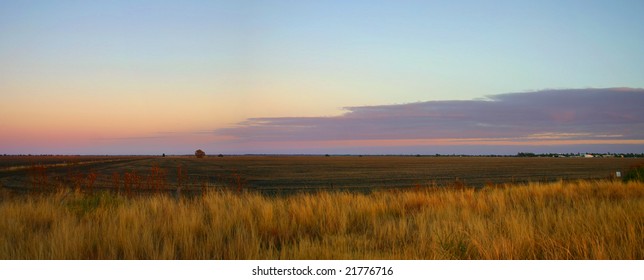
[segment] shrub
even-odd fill
[[[624,182],[633,181],[640,181],[640,182],[644,181],[644,164],[640,164],[632,167],[627,170],[623,177]]]
[[[206,156],[204,155],[206,155],[204,151],[200,149],[199,149],[195,151],[195,156],[198,158],[202,158]]]

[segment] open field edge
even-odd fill
[[[55,193],[24,196],[3,192],[0,207],[0,259],[558,259],[644,259],[644,183],[603,180],[490,186],[478,191],[470,188],[454,189],[425,188],[401,191],[380,191],[369,194],[342,192],[324,192],[286,196],[267,196],[251,192],[213,191],[200,196],[185,198],[164,194],[131,197],[105,192],[86,194],[65,190]]]

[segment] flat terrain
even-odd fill
[[[84,157],[72,162],[49,158],[20,159],[0,170],[0,214],[0,259],[551,259],[642,259],[644,255],[644,184],[641,176],[635,181],[608,179],[617,171],[633,174],[628,167],[644,163],[644,159],[618,158],[543,158],[343,156],[225,156],[199,159],[192,157]]]
[[[181,185],[185,190],[206,187],[225,187],[261,190],[267,192],[290,192],[295,190],[342,189],[372,190],[378,188],[408,188],[430,186],[441,186],[457,184],[479,187],[489,184],[535,182],[546,182],[562,180],[593,179],[605,179],[615,175],[616,171],[625,171],[631,166],[644,163],[644,159],[638,158],[528,158],[506,157],[427,157],[393,156],[235,156],[197,158],[180,157],[0,157],[0,185],[16,190],[47,186],[77,184],[81,187],[90,185],[88,177],[92,176],[91,188],[122,188],[128,175],[130,184],[139,183],[139,188],[155,188],[172,190]]]
[[[159,193],[142,196],[129,196],[106,192],[72,192],[65,190],[35,195],[14,196],[5,189],[0,189],[0,259],[251,259],[337,259],[401,259],[405,260],[424,259],[599,259],[640,260],[644,258],[644,183],[613,180],[518,184],[485,188],[479,191],[468,188],[439,188],[375,191],[371,193],[324,191],[313,193],[297,193],[287,196],[267,196],[255,192],[213,191],[189,198]]]

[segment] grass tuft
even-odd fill
[[[200,196],[181,198],[163,194],[140,196],[102,192],[89,193],[66,191],[36,195],[16,195],[2,191],[0,202],[0,259],[644,259],[644,183],[635,181],[627,182],[612,180],[521,184],[517,185],[489,186],[476,190],[469,188],[421,188],[402,191],[379,191],[369,194],[342,192],[305,193],[286,196],[268,196],[246,191],[213,191]]]

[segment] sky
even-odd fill
[[[210,154],[286,153],[409,154],[513,154],[521,152],[644,152],[644,40],[644,1],[591,1],[214,1],[0,1],[0,154],[189,154],[200,148]]]

